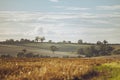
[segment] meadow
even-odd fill
[[[0,58],[0,80],[119,80],[120,78],[120,59],[115,57],[111,58],[108,57],[104,58],[100,57],[102,58]],[[118,73],[115,72],[117,71]]]

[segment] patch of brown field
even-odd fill
[[[81,78],[85,77],[84,74],[87,77],[86,73],[90,72],[94,66],[98,66],[104,63],[108,63],[114,61],[118,61],[118,59],[90,59],[86,58],[81,59],[77,58],[67,58],[69,59],[61,58],[11,58],[7,59],[0,59],[0,80],[80,80],[80,79],[84,80]],[[90,77],[88,74],[88,78]]]

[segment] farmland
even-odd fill
[[[66,56],[70,56],[75,57],[73,56],[78,56],[77,51],[78,49],[83,48],[87,48],[93,45],[81,44],[69,44],[59,43],[61,44],[57,43],[25,43],[23,44],[16,44],[12,45],[4,44],[5,45],[1,44],[0,45],[0,55],[8,54],[14,56],[16,56],[18,53],[19,52],[24,49],[25,49],[29,52],[33,52],[32,53],[41,55],[45,56],[48,55],[46,56],[51,56],[55,57],[53,56],[59,57]],[[59,49],[54,53],[56,54],[52,54],[52,50],[51,52],[50,47],[51,46],[53,45],[55,46]],[[111,45],[114,49],[115,50],[120,49],[120,45]]]
[[[119,80],[120,78],[120,73],[117,73],[115,76],[110,75],[110,74],[112,71],[115,72],[117,66],[117,71],[119,72],[120,70],[120,59],[115,57],[113,58],[78,58],[67,58],[69,59],[63,58],[7,58],[1,58],[0,61],[0,80],[105,80]],[[112,67],[112,69],[110,68],[110,70],[108,68],[106,73],[105,70],[108,65],[109,67]],[[112,65],[113,61],[115,63]],[[102,65],[107,65],[107,66],[104,66]],[[114,77],[118,77],[118,79],[116,78]],[[109,73],[107,73],[107,72],[109,71]]]
[[[82,48],[85,47],[89,47],[89,45],[85,45],[71,44],[64,44],[50,43],[28,43],[26,44],[21,44],[7,45],[8,44],[4,45],[0,44],[0,54],[9,54],[13,56],[16,56],[18,52],[19,52],[23,49],[27,49],[29,53],[30,52],[31,52],[35,54],[39,54],[44,56],[45,55],[52,56],[56,56],[60,57],[65,55],[70,56],[77,56],[77,54],[76,53],[78,49],[82,47]],[[53,55],[50,49],[50,45],[51,46],[54,45],[59,48],[58,51],[54,52],[56,53],[54,54]]]
[[[120,78],[120,55],[116,55],[92,57],[91,58],[87,57],[81,58],[64,58],[61,56],[65,56],[65,55],[73,57],[77,56],[77,49],[82,48],[86,48],[91,46],[92,45],[68,44],[49,43],[29,43],[25,44],[18,44],[10,45],[4,44],[6,45],[0,44],[0,55],[7,54],[14,56],[15,57],[1,57],[0,60],[0,80],[119,80]],[[52,56],[52,58],[32,58],[34,57],[28,58],[24,57],[20,58],[15,56],[23,49],[25,49],[28,51],[26,52],[31,52],[35,54]],[[51,50],[49,49],[52,45],[56,46],[60,49],[53,54]],[[120,45],[110,45],[116,49],[114,50],[120,49]],[[57,57],[59,58],[55,58],[55,56]]]

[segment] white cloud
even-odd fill
[[[97,6],[97,9],[100,10],[120,10],[120,5],[113,5],[109,6]]]
[[[69,7],[65,9],[68,10],[89,10],[89,8],[85,8],[73,7]]]
[[[87,41],[92,41],[92,40],[109,38],[110,40],[110,35],[111,33],[114,39],[119,33],[119,28],[120,15],[119,11],[118,13],[113,12],[108,14],[109,13],[103,14],[83,13],[70,13],[66,12],[56,13],[49,13],[31,12],[9,12],[3,11],[5,12],[0,12],[0,17],[3,19],[0,19],[1,24],[0,25],[0,31],[4,31],[0,33],[0,35],[3,35],[7,37],[8,39],[8,36],[19,37],[29,37],[29,38],[37,36],[44,36],[48,39],[47,40],[51,39],[52,40],[60,41],[65,39],[66,40],[76,41],[81,38]],[[104,28],[104,26],[107,27],[109,28]],[[30,21],[34,21],[33,23]],[[113,29],[117,29],[116,31]],[[50,22],[53,21],[53,23]],[[117,26],[119,27],[115,27],[116,26]],[[97,35],[97,39],[96,37]],[[43,21],[45,22],[42,22]],[[90,39],[91,38],[93,39]]]
[[[48,13],[34,12],[30,13],[32,12],[22,12],[18,11],[18,12],[1,11],[0,12],[0,22],[2,23],[6,22],[5,23],[15,22],[22,23],[42,23],[46,24],[51,23],[58,24],[60,22],[64,22],[65,24],[64,20],[66,20],[68,21],[67,22],[71,23],[68,20],[77,20],[77,21],[81,20],[79,21],[89,22],[89,24],[92,23],[96,24],[94,25],[101,24],[119,24],[120,17],[120,13],[118,12],[113,12],[104,14],[100,13],[102,14],[85,13],[86,12],[82,13],[83,12],[79,13],[67,13],[69,12],[65,13],[66,12],[62,13]]]
[[[50,0],[48,1],[55,2],[59,2],[59,0]]]
[[[85,10],[89,10],[90,8],[78,7],[74,7],[62,6],[54,6],[52,7],[57,8],[67,10],[77,10],[75,11],[81,10],[79,11],[83,10],[81,11]]]

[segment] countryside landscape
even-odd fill
[[[119,73],[120,75],[120,45],[118,44],[109,44],[105,39],[103,42],[99,41],[96,42],[98,43],[85,43],[81,40],[78,40],[78,43],[73,43],[69,41],[58,42],[56,43],[51,40],[48,42],[44,42],[45,38],[42,41],[40,37],[35,37],[35,40],[33,40],[23,39],[14,41],[14,39],[7,40],[0,43],[0,50],[1,56],[0,60],[1,64],[0,69],[0,79],[5,80],[105,80],[119,80],[120,78]]]
[[[120,21],[120,0],[41,0],[37,1],[33,0],[0,0],[0,80],[120,80],[120,25],[119,21]]]

